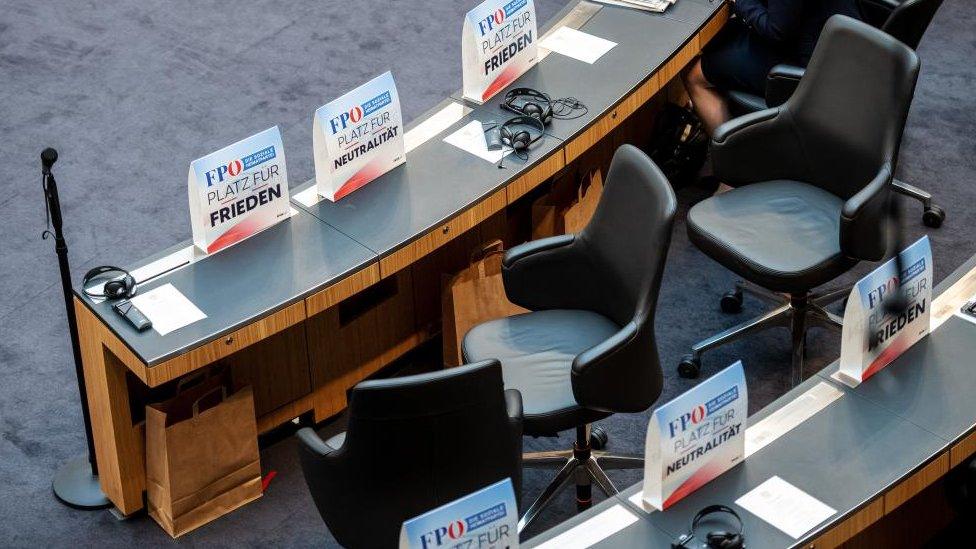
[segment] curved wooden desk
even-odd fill
[[[548,136],[527,161],[507,160],[505,171],[442,142],[442,137],[473,118],[484,121],[501,118],[496,102],[465,108],[461,119],[424,140],[408,154],[408,163],[337,203],[292,201],[296,211],[291,219],[215,255],[201,259],[142,284],[142,292],[170,282],[208,314],[207,318],[162,337],[152,331],[138,334],[103,303],[93,303],[76,288],[75,305],[102,489],[125,516],[142,509],[145,486],[142,404],[164,397],[178,378],[212,364],[233,363],[235,380],[254,385],[261,432],[310,412],[320,421],[344,409],[346,389],[431,337],[428,321],[440,315],[430,299],[440,297],[436,254],[497,221],[497,215],[581,157],[663,91],[728,19],[728,8],[720,2],[680,0],[664,15],[582,3],[590,12],[581,29],[618,42],[618,46],[593,66],[551,54],[514,84],[536,86],[556,96],[575,96],[589,106],[588,115],[574,121],[555,121]],[[140,267],[166,255],[165,251],[133,267]],[[313,181],[293,190],[293,196],[312,185]],[[573,14],[571,5],[555,19]],[[358,344],[367,340],[380,342],[371,346]],[[425,117],[411,126],[422,127]]]

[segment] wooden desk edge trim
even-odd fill
[[[305,300],[299,300],[231,332],[225,335],[217,337],[182,354],[147,369],[147,384],[152,388],[203,367],[252,345],[284,330],[306,319]]]

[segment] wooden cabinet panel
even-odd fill
[[[414,327],[412,270],[406,269],[351,298],[306,320],[308,350],[316,421],[321,421],[342,410],[346,405],[346,391],[360,381],[371,375],[423,341],[427,335]]]
[[[447,243],[495,213],[503,209],[507,203],[507,190],[503,188],[448,221],[443,225],[427,233],[380,260],[381,275],[385,278],[397,272]]]
[[[290,402],[307,395],[311,392],[310,372],[306,342],[305,325],[298,324],[251,346],[246,350],[222,359],[220,363],[229,366],[231,379],[235,389],[248,385],[252,386],[256,416],[260,417]]]
[[[231,333],[156,366],[147,369],[147,385],[154,387],[224,358],[297,324],[305,319],[305,301],[299,301]]]

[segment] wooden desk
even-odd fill
[[[103,304],[93,302],[76,289],[75,302],[101,487],[123,515],[143,509],[145,485],[143,404],[162,397],[180,377],[215,364],[228,364],[236,383],[253,385],[261,433],[309,412],[319,422],[343,410],[348,388],[432,337],[439,317],[440,276],[466,254],[464,245],[505,231],[505,212],[619,130],[643,106],[654,100],[719,30],[728,17],[728,6],[703,0],[682,0],[681,9],[661,16],[606,6],[590,21],[595,25],[625,19],[672,30],[672,43],[644,52],[648,34],[638,25],[614,39],[620,43],[609,55],[628,60],[636,73],[619,82],[609,81],[589,104],[590,114],[571,123],[553,125],[553,135],[526,161],[511,160],[509,170],[500,170],[441,142],[442,136],[470,120],[498,115],[478,108],[410,152],[407,164],[337,203],[321,202],[311,207],[292,202],[299,211],[287,221],[226,250],[145,284],[142,292],[170,282],[196,303],[209,302],[208,318],[162,338],[151,331],[138,335]],[[587,66],[576,63],[572,79],[563,74],[567,59],[552,54],[513,85],[529,85],[536,77],[564,79],[568,84],[558,92],[583,97],[594,89],[577,89]]]

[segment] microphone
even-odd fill
[[[50,147],[43,150],[41,154],[42,166],[42,175],[49,175],[51,168],[58,159],[58,154],[56,150]]]

